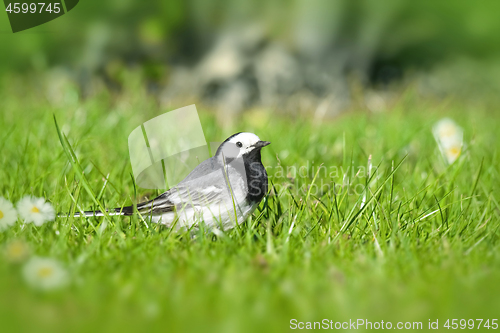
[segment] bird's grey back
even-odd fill
[[[223,202],[230,202],[235,195],[239,197],[243,195],[247,188],[243,159],[234,159],[228,165],[223,165],[215,156],[204,161],[199,165],[183,180],[164,194],[164,196],[172,200],[174,204],[178,204],[179,200],[186,204],[202,205],[203,204],[211,204]]]
[[[198,179],[203,178],[208,175],[214,172],[215,170],[220,169],[220,164],[217,160],[216,157],[212,157],[207,159],[201,163],[194,169],[180,182],[179,181],[179,185],[182,185],[183,183],[192,181]]]

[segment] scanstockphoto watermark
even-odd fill
[[[5,7],[5,11],[8,17],[13,33],[21,31],[35,27],[55,19],[67,13],[75,7],[79,2],[79,0],[4,0]]]
[[[356,330],[360,329],[365,330],[393,329],[402,330],[420,330],[424,329],[431,330],[450,329],[454,330],[459,329],[478,329],[490,329],[495,330],[499,329],[498,318],[483,318],[471,318],[465,319],[449,318],[444,320],[440,319],[429,319],[425,322],[417,321],[373,321],[366,319],[360,319],[345,321],[336,321],[329,319],[323,319],[320,321],[300,321],[296,319],[290,319],[290,329],[297,330]]]
[[[280,165],[274,166],[266,166],[266,171],[273,183],[275,189],[278,193],[284,188],[296,194],[310,194],[316,196],[326,193],[332,193],[336,195],[341,195],[345,194],[358,196],[363,194],[366,190],[369,180],[371,185],[375,183],[376,177],[372,177],[376,171],[370,167],[352,165],[348,167],[338,166],[314,165],[314,161],[311,162],[307,161],[302,165],[293,165],[284,167]]]
[[[304,322],[296,319],[290,319],[290,329],[307,330],[356,330],[361,329],[365,330],[370,329],[388,329],[411,330],[420,330],[424,327],[423,323],[418,321],[410,322],[411,321],[403,322],[394,322],[381,320],[379,321],[372,321],[365,319],[360,319],[345,321],[336,321],[328,319],[323,319],[320,321],[308,321]],[[433,329],[430,321],[429,320],[429,328]]]
[[[129,153],[135,183],[141,188],[154,189],[167,189],[176,185],[203,161],[214,155],[220,144],[219,142],[206,142],[202,126],[195,105],[191,105],[167,112],[145,122],[133,130],[128,137]],[[310,161],[306,161],[300,165],[296,164],[284,167],[278,158],[278,166],[266,166],[266,171],[273,184],[275,191],[287,190],[299,194],[310,194],[314,196],[320,196],[324,193],[359,195],[363,194],[369,179],[373,181],[373,171],[371,167],[359,166],[327,166]],[[250,172],[254,175],[262,171],[257,164],[246,165],[241,158],[233,158],[226,166],[234,169],[243,174]],[[262,187],[251,182],[245,184],[253,195],[261,195]],[[244,181],[248,182],[247,177],[243,177]]]

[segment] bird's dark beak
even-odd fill
[[[270,142],[266,141],[259,141],[253,145],[255,146],[253,147],[260,148],[264,147],[270,144]]]

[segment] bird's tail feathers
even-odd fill
[[[135,211],[133,206],[125,206],[125,207],[110,209],[106,210],[108,216],[128,216],[133,215]],[[139,213],[148,215],[154,211],[153,203],[160,202],[155,199],[137,205],[137,210]],[[75,212],[74,217],[87,216],[106,216],[103,212],[99,210],[94,211],[84,211],[83,213]],[[171,205],[167,200],[168,206],[164,207],[160,207],[160,211],[165,212],[172,211]],[[59,214],[58,217],[69,217],[69,214]]]
[[[126,207],[110,209],[106,210],[108,216],[118,216],[122,215],[124,216],[128,216],[132,215],[134,211],[133,206],[124,206]],[[89,216],[97,216],[97,217],[101,216],[105,216],[105,215],[102,211],[98,210],[94,211],[84,211],[83,213],[79,212],[75,212],[74,215],[70,215],[74,217]],[[59,217],[66,217],[71,216],[68,214],[59,214]]]

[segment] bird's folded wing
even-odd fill
[[[152,200],[137,205],[137,209],[140,213],[144,215],[148,215],[153,214],[153,215],[165,213],[174,211],[175,205],[169,200],[167,196],[168,192],[165,193]]]
[[[186,184],[171,188],[170,190],[150,201],[138,205],[137,210],[144,215],[156,215],[176,211],[190,207],[196,208],[199,207],[207,207],[221,203],[225,197],[224,188],[218,185],[213,185],[203,188],[196,188],[190,184]]]
[[[190,206],[197,207],[203,206],[204,207],[208,207],[222,202],[226,195],[225,193],[226,189],[220,185],[212,185],[205,187],[201,188],[197,188],[193,186],[179,186],[172,188],[169,192],[168,200],[174,204],[178,208]]]

